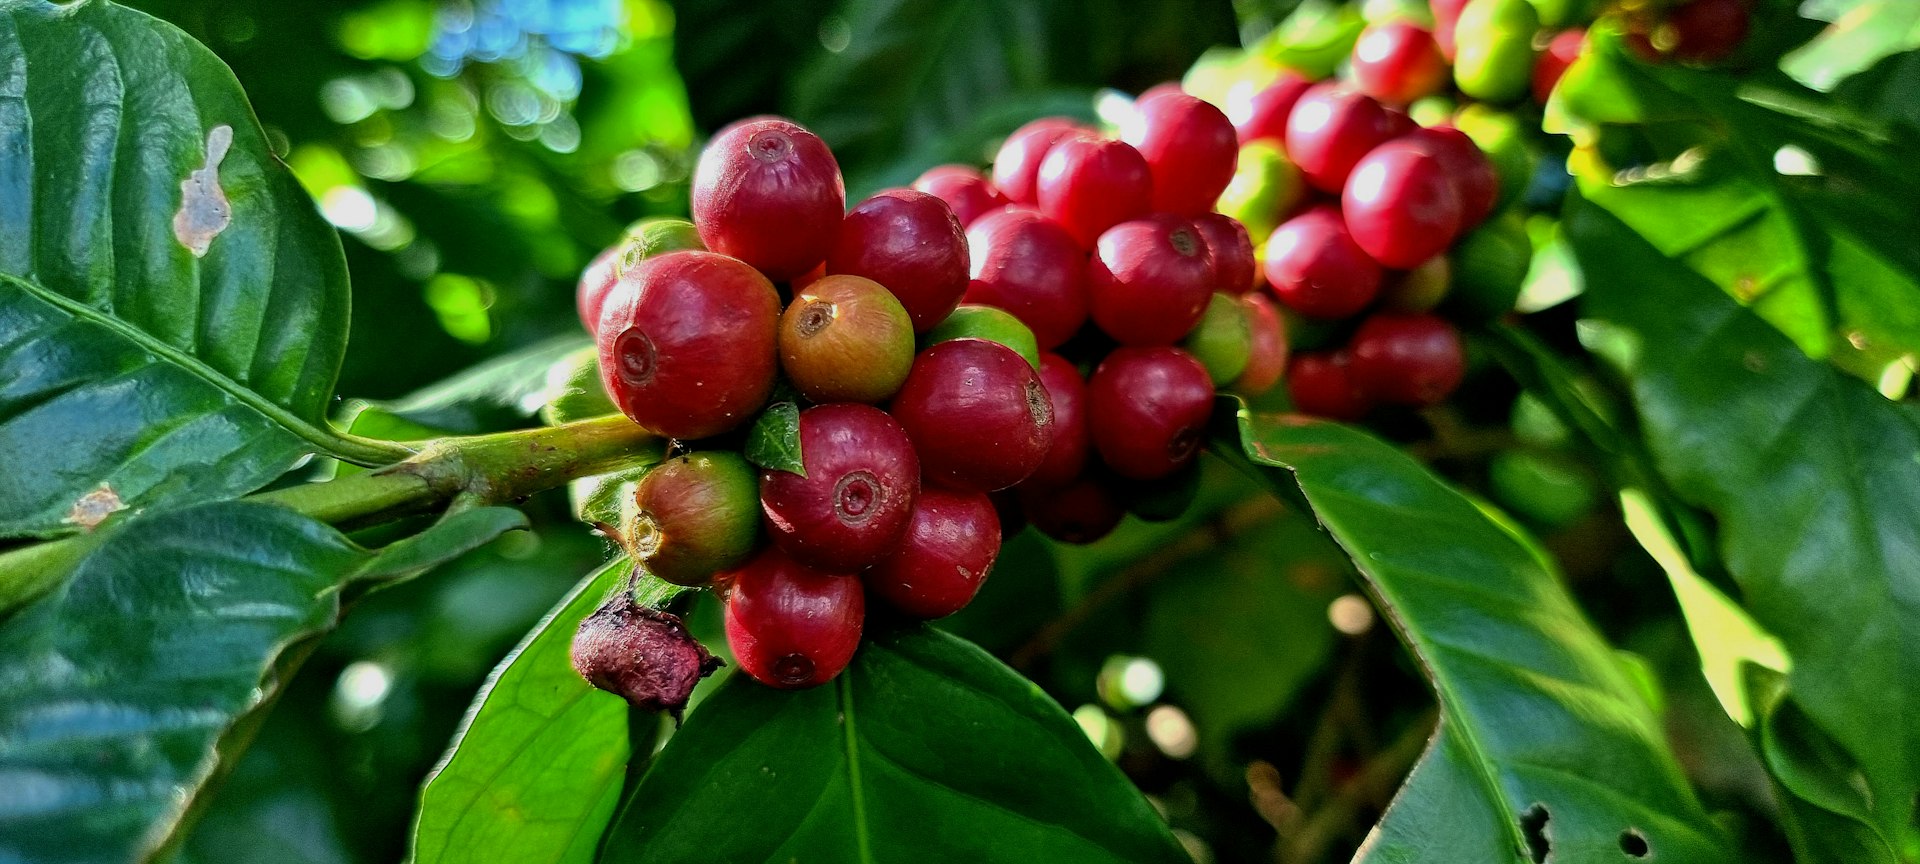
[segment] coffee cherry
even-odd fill
[[[1280,380],[1286,369],[1289,351],[1284,321],[1277,309],[1266,297],[1258,293],[1249,293],[1238,298],[1244,309],[1249,329],[1249,358],[1239,377],[1231,383],[1230,388],[1246,396],[1258,396],[1270,390]]]
[[[1436,44],[1445,59],[1450,63],[1454,60],[1457,46],[1455,38],[1458,20],[1468,0],[1428,0],[1435,26],[1433,32]]]
[[[1464,374],[1465,357],[1457,329],[1442,318],[1426,314],[1409,315],[1382,313],[1369,317],[1355,333],[1350,343],[1352,379],[1364,393],[1382,402],[1420,407],[1439,403],[1457,388]]]
[[[991,179],[993,183],[1011,203],[1032,205],[1038,201],[1037,180],[1041,165],[1051,148],[1061,139],[1091,133],[1090,129],[1078,121],[1064,117],[1047,117],[1032,121],[1015,130],[1003,143],[994,160]]]
[[[1299,170],[1288,158],[1280,140],[1265,138],[1250,142],[1240,149],[1235,175],[1219,199],[1218,212],[1241,223],[1253,239],[1264,240],[1285,217],[1290,216],[1309,191]]]
[[[1451,286],[1452,263],[1446,255],[1437,255],[1418,266],[1389,279],[1380,296],[1379,308],[1385,311],[1408,313],[1426,312],[1439,305]]]
[[[972,278],[964,298],[965,303],[988,305],[1006,310],[1028,325],[1041,349],[1050,349],[1066,341],[1085,323],[1089,309],[1085,284],[1086,254],[1064,230],[1034,210],[1014,207],[984,216],[967,231]]]
[[[1238,295],[1251,290],[1259,283],[1254,250],[1248,230],[1237,220],[1219,213],[1209,213],[1193,218],[1193,224],[1208,250],[1215,271],[1211,285],[1216,290]]]
[[[1020,501],[1024,512],[1036,528],[1053,539],[1068,543],[1084,545],[1098,540],[1113,532],[1126,512],[1108,485],[1092,477],[1082,476],[1064,486],[1056,488],[1035,488],[1021,487]]]
[[[1282,142],[1290,114],[1301,96],[1312,86],[1312,82],[1291,71],[1283,70],[1265,87],[1240,98],[1230,98],[1225,111],[1236,131],[1238,140],[1242,145],[1264,138]]]
[[[1399,139],[1377,147],[1356,165],[1342,197],[1342,212],[1351,237],[1367,254],[1385,266],[1403,269],[1413,268],[1445,250],[1460,231],[1462,207],[1459,192],[1439,161],[1417,143]]]
[[[1669,52],[1675,59],[1696,63],[1712,63],[1732,56],[1746,36],[1749,26],[1749,13],[1746,0],[1692,0],[1672,10],[1656,35],[1655,45],[1671,44]]]
[[[1345,351],[1333,352],[1310,352],[1298,354],[1293,357],[1286,376],[1290,396],[1296,410],[1301,413],[1338,420],[1356,421],[1372,409],[1372,402],[1353,379],[1350,357]]]
[[[580,623],[570,647],[570,658],[576,671],[594,687],[623,697],[636,709],[650,712],[667,711],[678,719],[698,681],[725,664],[694,639],[678,616],[636,603],[630,591],[621,590]]]
[[[1104,332],[1125,345],[1172,344],[1192,330],[1205,308],[1215,278],[1211,253],[1190,220],[1163,215],[1117,224],[1100,236],[1087,271],[1092,318]]]
[[[1455,34],[1454,77],[1461,92],[1481,102],[1502,103],[1518,99],[1529,91],[1534,60],[1532,40],[1541,26],[1537,10],[1531,0],[1471,0],[1461,10]]]
[[[1449,317],[1465,321],[1488,321],[1512,311],[1528,275],[1534,250],[1524,222],[1510,211],[1489,221],[1462,238],[1450,253],[1452,289],[1444,299],[1443,307]]]
[[[1070,482],[1084,471],[1092,445],[1086,407],[1086,385],[1078,370],[1071,362],[1056,354],[1046,353],[1041,356],[1040,379],[1048,394],[1053,411],[1053,432],[1051,444],[1038,468],[1023,482],[1023,486],[1059,486]]]
[[[1149,165],[1152,187],[1152,210],[1190,216],[1212,211],[1219,196],[1233,175],[1238,144],[1233,125],[1217,107],[1174,89],[1144,94],[1121,129],[1121,139],[1134,147]]]
[[[918,493],[920,463],[913,446],[899,424],[879,409],[857,404],[834,404],[812,407],[800,414],[799,435],[804,475],[778,470],[763,470],[760,480],[760,499],[767,529],[775,545],[805,565],[851,572],[872,563],[891,550],[904,531],[914,496]]]
[[[1124,142],[1087,136],[1060,139],[1048,152],[1037,179],[1037,202],[1041,212],[1065,229],[1083,248],[1091,249],[1101,234],[1113,225],[1146,216],[1151,210],[1153,185],[1149,166],[1139,152]]]
[[[610,397],[630,419],[653,433],[674,438],[701,438],[729,431],[751,418],[771,393],[778,366],[774,336],[781,309],[778,294],[765,276],[736,259],[708,252],[681,251],[646,260],[627,273],[606,299],[597,333],[602,382]]]
[[[1544,106],[1548,101],[1552,92],[1569,67],[1577,60],[1586,43],[1586,31],[1581,29],[1561,31],[1549,41],[1545,49],[1536,59],[1531,81],[1532,94],[1536,103]]]
[[[1013,485],[1030,475],[1044,458],[1053,436],[1053,407],[1036,370],[1011,349],[985,340],[963,339],[934,344],[917,357],[908,378],[889,410],[911,438],[928,480],[953,488],[974,491],[990,491]]]
[[[1168,476],[1198,454],[1212,409],[1214,390],[1206,369],[1188,353],[1172,347],[1123,347],[1112,352],[1099,364],[1088,383],[1088,411],[1094,446],[1107,466],[1123,477],[1142,480]]]
[[[798,689],[826,683],[846,667],[859,645],[865,614],[865,597],[860,577],[819,570],[796,562],[777,549],[769,549],[726,577],[729,587],[725,597],[724,624],[729,646],[739,667],[764,685],[785,689]]]
[[[1378,102],[1366,95],[1331,82],[1323,82],[1312,87],[1301,97],[1290,116],[1285,140],[1286,152],[1312,185],[1324,191],[1337,193],[1342,189],[1354,165],[1371,150],[1394,135],[1396,122]]]
[[[1285,222],[1272,235],[1265,248],[1264,274],[1280,301],[1302,315],[1317,318],[1343,318],[1355,314],[1374,299],[1382,277],[1379,264],[1354,242],[1338,209],[1319,206]]]
[[[913,327],[907,312],[892,293],[875,281],[854,275],[828,275],[799,290],[779,321],[778,340],[781,363],[789,381],[807,399],[817,403],[844,402],[876,403],[891,397],[906,378],[915,350]]]
[[[981,216],[1006,206],[1010,202],[986,177],[981,171],[971,166],[952,164],[937,166],[923,173],[912,184],[913,189],[938,197],[947,204],[963,227],[969,226]]]
[[[1202,363],[1215,387],[1222,387],[1241,375],[1250,359],[1252,332],[1246,313],[1237,296],[1218,292],[1212,295],[1199,323],[1183,341],[1180,347]]]
[[[643,220],[630,227],[620,241],[597,255],[583,273],[576,292],[576,304],[583,324],[590,334],[596,330],[606,295],[621,276],[644,260],[674,251],[704,249],[694,225],[686,220],[660,217]]]
[[[930,194],[909,190],[881,191],[849,212],[826,264],[828,274],[852,274],[875,280],[894,294],[910,316],[916,331],[925,332],[954,310],[966,288],[969,257],[964,229],[947,204]]]
[[[1393,20],[1368,27],[1359,37],[1352,54],[1351,73],[1358,88],[1368,95],[1383,102],[1405,105],[1443,89],[1449,69],[1431,32],[1406,20]]]
[[[1461,204],[1461,230],[1465,231],[1482,222],[1496,208],[1500,195],[1500,178],[1491,161],[1467,134],[1447,124],[1416,130],[1398,140],[1416,144],[1439,162],[1442,175],[1455,187]]]
[[[922,347],[957,339],[980,339],[997,343],[1012,349],[1037,370],[1040,366],[1040,352],[1031,329],[1010,313],[991,306],[971,304],[963,304],[924,337]]]
[[[696,587],[706,585],[719,572],[740,566],[752,555],[760,537],[759,489],[755,471],[739,454],[725,451],[703,451],[676,457],[653,468],[638,483],[635,495],[636,514],[625,532],[628,543],[649,572],[670,583]]]
[[[862,575],[867,589],[898,610],[916,618],[935,619],[957,612],[971,601],[987,577],[1001,546],[999,517],[993,503],[985,493],[951,491],[930,486],[916,500],[908,528],[897,549]]]
[[[692,181],[691,200],[693,219],[707,248],[743,260],[777,281],[802,275],[824,259],[833,246],[845,208],[845,191],[839,168],[828,146],[806,128],[782,118],[763,117],[740,121],[721,130],[701,153]]]

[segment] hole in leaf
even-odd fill
[[[1534,864],[1545,864],[1550,854],[1550,842],[1546,832],[1550,814],[1543,804],[1535,803],[1520,815],[1519,823],[1527,846],[1530,861]]]
[[[1621,833],[1619,840],[1619,845],[1622,851],[1629,856],[1636,858],[1647,858],[1650,854],[1650,847],[1645,837],[1636,829],[1628,828]]]

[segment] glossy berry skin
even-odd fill
[[[823,260],[833,247],[845,209],[845,191],[839,167],[827,145],[804,127],[782,118],[764,117],[741,121],[725,128],[710,141],[698,160],[691,186],[691,210],[706,248],[744,261],[775,280],[786,280],[805,273]]]
[[[1356,385],[1371,398],[1388,403],[1420,407],[1440,403],[1458,387],[1465,371],[1465,354],[1456,328],[1444,319],[1428,314],[1380,314],[1372,315],[1354,334],[1350,344],[1352,377]]]
[[[1446,85],[1449,70],[1432,33],[1426,29],[1404,20],[1394,20],[1368,27],[1357,40],[1351,60],[1351,75],[1358,89],[1381,102],[1403,105],[1440,91]]]
[[[625,531],[633,552],[652,574],[674,584],[698,587],[709,583],[717,573],[740,566],[752,555],[760,537],[758,482],[754,469],[736,452],[714,450],[678,456],[650,469],[638,483],[635,493],[636,514]]]
[[[1004,207],[1010,202],[981,171],[971,166],[953,164],[934,167],[925,172],[911,184],[912,189],[935,196],[946,203],[964,228],[986,214]]]
[[[1053,411],[1053,434],[1051,443],[1041,464],[1023,483],[1023,487],[1047,487],[1064,485],[1081,474],[1088,462],[1092,444],[1087,412],[1087,392],[1085,382],[1075,365],[1059,355],[1047,352],[1041,356],[1040,379],[1048,394]]]
[[[826,273],[859,275],[882,284],[899,299],[919,333],[930,329],[957,306],[968,283],[968,251],[964,229],[950,208],[938,197],[911,190],[884,191],[859,204],[847,215],[826,264]]]
[[[1101,234],[1116,224],[1145,216],[1151,211],[1153,182],[1149,165],[1137,150],[1125,142],[1088,136],[1078,136],[1061,140],[1048,151],[1037,180],[1037,201],[1040,211],[1067,231],[1084,249],[1091,249]]]
[[[1750,17],[1746,0],[1694,0],[1670,11],[1662,29],[1671,35],[1671,55],[1677,59],[1697,63],[1710,63],[1726,59],[1734,53],[1747,35]]]
[[[1008,487],[1026,478],[1039,466],[1053,440],[1053,406],[1036,370],[1010,348],[979,339],[962,339],[938,343],[921,352],[890,411],[911,438],[928,481],[951,488],[986,492]]]
[[[1214,389],[1204,365],[1184,351],[1171,347],[1122,347],[1107,355],[1088,382],[1088,411],[1094,446],[1108,467],[1122,477],[1145,480],[1167,476],[1192,461],[1198,453],[1211,412]]]
[[[1152,182],[1152,210],[1193,217],[1213,210],[1219,195],[1233,176],[1238,145],[1235,129],[1224,113],[1211,104],[1176,89],[1155,90],[1140,99],[1121,131],[1122,140],[1136,149],[1148,164]]]
[[[1126,345],[1170,344],[1181,340],[1198,322],[1211,294],[1215,275],[1211,255],[1197,229],[1187,219],[1165,215],[1122,223],[1101,234],[1086,273],[1092,318],[1106,334]]]
[[[1459,192],[1439,160],[1415,142],[1396,140],[1379,146],[1356,166],[1342,196],[1342,212],[1351,237],[1367,254],[1384,266],[1408,270],[1445,251],[1461,230],[1462,210]]]
[[[1289,116],[1301,96],[1312,86],[1312,82],[1294,72],[1283,70],[1265,87],[1242,98],[1229,99],[1227,115],[1234,126],[1238,140],[1242,145],[1263,138],[1283,141]]]
[[[1485,220],[1496,207],[1500,196],[1500,179],[1491,161],[1468,134],[1448,125],[1441,125],[1412,131],[1398,140],[1415,143],[1439,162],[1442,173],[1455,186],[1461,205],[1461,233],[1465,232]]]
[[[1354,165],[1371,150],[1395,135],[1396,121],[1380,103],[1367,95],[1332,82],[1313,85],[1301,98],[1290,115],[1285,141],[1287,153],[1311,185],[1324,191],[1337,193],[1342,189]]]
[[[1047,117],[1032,121],[1018,128],[1005,140],[994,159],[991,176],[994,185],[1011,203],[1032,205],[1038,201],[1037,179],[1043,161],[1053,146],[1064,138],[1087,134],[1092,130],[1077,121],[1063,117]]]
[[[1238,221],[1221,213],[1209,213],[1193,218],[1192,223],[1208,250],[1214,269],[1212,286],[1214,290],[1238,295],[1251,290],[1258,284],[1257,265],[1252,241],[1247,229]]]
[[[595,331],[606,296],[621,276],[644,260],[674,251],[704,249],[694,224],[680,219],[660,217],[642,220],[629,228],[620,241],[597,255],[583,272],[576,289],[576,303],[583,325],[590,334]]]
[[[596,331],[604,302],[617,283],[621,274],[616,267],[622,252],[622,244],[616,244],[598,252],[582,272],[576,286],[576,308],[584,328],[590,335]]]
[[[876,408],[853,404],[831,404],[810,408],[800,414],[799,435],[805,476],[781,470],[763,469],[760,480],[760,501],[767,531],[776,546],[803,564],[845,572],[856,571],[890,552],[904,531],[914,498],[919,490],[919,460],[906,434],[890,416]]]
[[[1125,509],[1109,486],[1094,477],[1084,475],[1061,487],[1033,489],[1022,486],[1020,499],[1023,510],[1034,527],[1053,539],[1068,543],[1083,545],[1097,541],[1113,531],[1125,515]]]
[[[606,300],[597,332],[602,384],[615,403],[634,422],[656,434],[674,438],[700,438],[726,432],[746,422],[764,404],[773,387],[778,367],[774,338],[780,311],[779,295],[763,275],[741,261],[711,252],[681,251],[646,260],[623,277]]]
[[[1546,105],[1552,92],[1567,70],[1579,56],[1585,45],[1586,33],[1584,29],[1565,30],[1554,36],[1548,43],[1545,49],[1536,59],[1531,82],[1532,95],[1537,104]]]
[[[967,233],[971,279],[963,301],[1005,309],[1026,324],[1043,350],[1057,346],[1069,339],[1087,320],[1089,302],[1085,284],[1086,254],[1068,233],[1036,211],[1017,207],[989,214],[974,224]]]
[[[745,566],[726,575],[724,622],[728,643],[737,664],[757,681],[780,689],[800,689],[826,683],[848,665],[858,647],[865,618],[865,594],[860,578],[812,568],[796,562],[777,549],[767,549]]]
[[[1290,396],[1296,410],[1301,413],[1331,419],[1351,421],[1361,419],[1372,407],[1372,401],[1359,389],[1351,370],[1351,359],[1345,351],[1302,353],[1294,356],[1285,377]]]
[[[827,275],[796,291],[794,298],[782,315],[777,338],[782,367],[788,379],[803,396],[816,403],[847,402],[877,403],[891,397],[905,379],[915,352],[914,334],[910,318],[895,296],[877,282],[854,275]]]
[[[1246,313],[1250,336],[1248,360],[1239,377],[1230,384],[1230,389],[1247,396],[1258,396],[1270,390],[1282,379],[1290,356],[1284,321],[1274,304],[1260,293],[1250,293],[1239,298]]]
[[[1316,207],[1282,224],[1269,239],[1265,249],[1264,273],[1269,284],[1282,304],[1307,317],[1329,319],[1349,317],[1370,304],[1378,292],[1382,276],[1380,265],[1354,242],[1338,208]]]
[[[1037,370],[1040,366],[1040,351],[1030,328],[1009,312],[992,306],[973,304],[963,304],[925,336],[921,344],[928,345],[958,339],[981,339],[997,343],[1012,349]]]
[[[919,619],[934,619],[947,616],[968,605],[988,576],[1001,546],[1001,525],[995,506],[985,493],[952,491],[929,486],[916,500],[909,526],[897,549],[862,574],[867,590],[901,612]]]

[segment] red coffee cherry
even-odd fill
[[[1658,32],[1655,44],[1672,44],[1669,52],[1675,59],[1697,63],[1712,63],[1732,56],[1748,33],[1750,14],[1746,0],[1694,0],[1672,10]]]
[[[602,384],[627,417],[653,433],[674,438],[701,438],[729,431],[750,419],[770,395],[778,368],[774,337],[781,308],[778,294],[765,276],[740,261],[713,252],[681,251],[646,260],[625,275],[606,299],[597,332]]]
[[[1053,410],[1053,434],[1052,441],[1040,466],[1023,482],[1022,486],[1058,486],[1066,484],[1082,473],[1088,461],[1091,445],[1086,403],[1086,385],[1077,368],[1063,357],[1049,352],[1041,356],[1040,379],[1048,394]]]
[[[1394,136],[1397,122],[1381,104],[1367,95],[1332,82],[1323,82],[1313,86],[1300,98],[1289,118],[1285,142],[1287,153],[1312,185],[1324,191],[1337,193],[1342,189],[1354,165],[1373,148]]]
[[[802,275],[824,259],[831,250],[845,210],[845,191],[839,167],[827,145],[804,127],[782,118],[763,117],[740,121],[721,130],[700,154],[691,185],[692,215],[707,249],[743,260],[777,281]]]
[[[1545,105],[1549,99],[1553,90],[1566,71],[1579,56],[1585,45],[1586,33],[1585,29],[1572,29],[1560,32],[1549,41],[1545,49],[1537,58],[1532,76],[1532,94],[1536,104]]]
[[[1264,296],[1258,293],[1249,293],[1238,298],[1245,308],[1251,336],[1248,362],[1238,378],[1231,383],[1230,388],[1246,396],[1258,396],[1270,390],[1278,383],[1285,372],[1289,356],[1289,349],[1284,321],[1276,307]]]
[[[1246,227],[1231,217],[1218,213],[1209,213],[1193,218],[1193,226],[1201,236],[1213,262],[1214,274],[1212,285],[1214,290],[1238,295],[1250,291],[1258,284],[1259,278],[1253,245]]]
[[[1219,196],[1233,176],[1238,147],[1234,126],[1217,107],[1176,89],[1155,89],[1139,99],[1121,132],[1121,139],[1136,149],[1148,164],[1152,183],[1152,210],[1194,217],[1212,211]]]
[[[1107,466],[1120,476],[1144,480],[1167,476],[1194,459],[1202,444],[1215,392],[1205,367],[1184,351],[1169,347],[1124,347],[1111,352],[1096,369],[1088,384],[1088,412],[1094,446]]]
[[[1031,205],[1037,202],[1037,180],[1041,164],[1052,147],[1061,139],[1090,133],[1090,129],[1078,121],[1064,117],[1047,117],[1032,121],[1015,130],[1002,145],[994,159],[991,178],[993,183],[1010,202]]]
[[[1104,332],[1125,345],[1172,344],[1186,335],[1199,320],[1213,291],[1214,265],[1203,238],[1187,218],[1162,215],[1118,224],[1101,235],[1088,266],[1087,277],[1092,318]]]
[[[1082,545],[1094,542],[1111,533],[1125,516],[1125,509],[1108,485],[1091,476],[1083,475],[1064,486],[1056,488],[1020,488],[1020,499],[1023,510],[1036,528],[1053,539],[1068,543]]]
[[[948,205],[930,194],[909,190],[890,190],[871,197],[848,213],[826,264],[828,274],[849,274],[866,277],[883,285],[900,300],[920,333],[930,329],[955,308],[967,287],[969,254],[964,230]]]
[[[1346,351],[1332,352],[1307,352],[1294,355],[1286,376],[1290,396],[1296,410],[1301,413],[1338,420],[1356,421],[1372,409],[1372,402],[1361,390],[1353,378],[1350,358]]]
[[[780,320],[777,338],[782,367],[795,389],[814,403],[849,402],[877,403],[891,397],[906,378],[916,349],[911,319],[896,297],[876,281],[853,275],[831,275],[815,281],[797,291]]]
[[[1012,207],[983,217],[967,232],[972,278],[964,298],[965,303],[993,306],[1013,314],[1031,329],[1040,348],[1049,349],[1067,341],[1084,323],[1088,315],[1088,298],[1085,284],[1086,254],[1068,233],[1036,211]]]
[[[1281,303],[1308,317],[1328,319],[1349,317],[1367,306],[1377,294],[1382,276],[1379,264],[1355,243],[1338,209],[1322,205],[1284,222],[1271,236],[1265,250],[1264,275]]]
[[[1443,175],[1455,185],[1461,205],[1461,234],[1481,223],[1495,209],[1500,193],[1500,180],[1491,161],[1469,136],[1449,124],[1417,129],[1398,139],[1418,144],[1425,151],[1439,161]]]
[[[1139,152],[1125,142],[1087,136],[1060,139],[1048,152],[1037,180],[1038,205],[1041,212],[1065,229],[1083,248],[1090,249],[1105,230],[1122,222],[1146,216],[1151,211],[1153,185],[1149,166]]]
[[[913,441],[927,480],[952,488],[973,491],[991,491],[1013,485],[1029,476],[1042,462],[1053,438],[1053,407],[1036,370],[1016,352],[1000,344],[976,339],[960,339],[938,343],[921,352],[890,410]]]
[[[920,175],[912,184],[913,189],[935,196],[946,202],[963,227],[969,226],[981,216],[1006,206],[1010,202],[986,177],[980,170],[968,165],[949,164],[934,167]]]
[[[1239,143],[1244,144],[1266,137],[1283,143],[1289,116],[1301,96],[1312,86],[1312,82],[1289,70],[1282,70],[1269,85],[1248,95],[1229,99],[1226,113],[1235,128]]]
[[[1403,105],[1440,91],[1447,83],[1449,68],[1431,32],[1406,20],[1393,20],[1368,27],[1357,40],[1351,60],[1351,73],[1357,87],[1368,95],[1383,102]]]
[[[847,666],[859,644],[865,613],[864,589],[858,576],[831,573],[800,564],[775,548],[769,548],[739,570],[726,575],[724,623],[729,646],[739,667],[765,685],[783,689],[798,689],[826,683]]]
[[[971,601],[991,571],[1001,545],[999,514],[985,493],[952,491],[930,486],[916,499],[908,529],[896,550],[865,572],[863,578],[867,589],[901,612],[920,619],[942,618],[960,610]]]
[[[848,573],[870,564],[891,551],[904,531],[919,484],[920,463],[910,440],[894,419],[878,409],[858,404],[835,404],[812,407],[800,414],[799,435],[805,476],[781,470],[763,470],[760,479],[760,501],[766,527],[775,545],[803,564]]]
[[[1459,191],[1439,160],[1417,142],[1394,140],[1378,147],[1355,166],[1342,197],[1342,212],[1351,237],[1370,256],[1385,266],[1402,269],[1413,268],[1447,249],[1461,230],[1462,208]]]
[[[1435,24],[1433,32],[1436,44],[1445,59],[1451,64],[1455,59],[1456,45],[1455,35],[1459,18],[1469,0],[1429,0],[1429,5]]]
[[[1350,343],[1352,377],[1359,388],[1371,398],[1384,402],[1418,407],[1438,404],[1459,386],[1465,372],[1465,355],[1457,330],[1448,321],[1430,314],[1399,314],[1383,313],[1370,316],[1356,331]]]

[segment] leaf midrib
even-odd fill
[[[851,805],[853,812],[853,829],[860,863],[873,864],[871,829],[866,811],[863,784],[860,773],[860,758],[856,717],[850,681],[854,673],[851,668],[842,673],[835,682],[836,694],[842,716],[843,744],[847,764]]]

